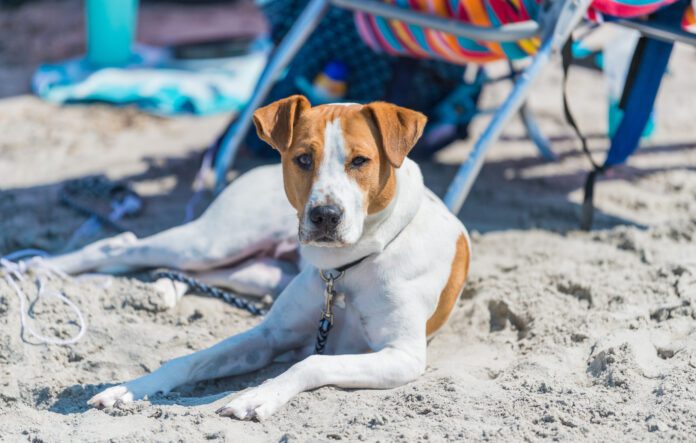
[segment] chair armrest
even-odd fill
[[[679,28],[671,27],[665,24],[648,21],[644,21],[633,19],[621,19],[611,22],[624,27],[636,30],[648,37],[667,42],[678,42],[694,46],[696,46],[696,34],[685,31]]]
[[[485,27],[468,24],[460,21],[412,10],[375,0],[329,0],[332,5],[345,9],[361,12],[390,19],[399,20],[403,22],[428,28],[475,40],[507,42],[527,39],[538,36],[540,32],[540,25],[533,20],[509,24],[497,27]]]

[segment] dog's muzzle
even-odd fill
[[[321,242],[334,242],[338,240],[338,228],[343,220],[344,216],[343,210],[337,206],[329,204],[316,206],[311,209],[309,213],[309,220],[311,224],[311,228],[306,236],[306,241]]]

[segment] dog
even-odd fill
[[[328,385],[344,388],[386,389],[401,386],[419,377],[426,368],[426,342],[445,324],[463,290],[469,267],[472,244],[464,226],[425,185],[418,166],[406,156],[422,134],[426,118],[418,112],[387,103],[311,105],[304,96],[295,95],[258,109],[253,116],[258,136],[281,154],[281,165],[255,169],[233,182],[198,220],[144,239],[123,235],[98,242],[79,251],[52,259],[50,264],[71,274],[92,270],[121,271],[135,268],[161,266],[194,272],[209,279],[213,277],[260,291],[278,289],[280,293],[259,325],[204,350],[166,362],[156,371],[99,393],[88,401],[97,408],[168,392],[183,384],[253,372],[275,361],[296,361],[288,370],[258,386],[237,393],[216,413],[241,419],[266,419],[299,393]],[[333,327],[322,354],[314,353],[318,322],[332,288],[343,296],[343,305],[332,310]],[[262,250],[272,257],[245,265],[246,277],[224,278],[210,270],[255,256]],[[301,264],[295,275],[283,269],[277,258],[284,245],[291,249],[292,239],[299,242]]]

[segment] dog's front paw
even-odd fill
[[[133,392],[125,385],[119,385],[107,389],[92,397],[88,402],[88,404],[99,409],[113,406],[117,403],[125,403],[132,402],[135,398]]]
[[[267,383],[257,387],[244,390],[239,393],[226,405],[216,411],[219,415],[233,417],[244,420],[255,419],[261,421],[269,417],[274,413],[288,401],[287,396],[279,389],[274,389],[273,383]]]

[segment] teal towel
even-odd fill
[[[60,104],[82,102],[105,102],[117,105],[136,105],[149,112],[165,115],[187,114],[208,115],[223,112],[235,112],[240,110],[248,100],[267,59],[271,45],[266,39],[260,39],[252,45],[253,51],[241,56],[223,59],[180,62],[170,59],[168,50],[140,45],[136,47],[132,62],[127,67],[94,69],[83,57],[56,64],[46,64],[39,67],[33,76],[32,83],[34,92],[47,101]]]

